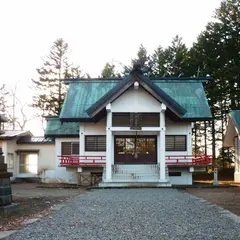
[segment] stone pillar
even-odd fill
[[[112,180],[112,145],[112,133],[111,129],[112,125],[112,119],[111,104],[108,104],[106,107],[107,112],[106,129],[106,177],[105,181],[107,182],[111,182]]]
[[[166,180],[165,167],[165,128],[166,130],[165,123],[165,113],[166,107],[163,103],[161,106],[160,119],[160,150],[159,148],[160,154],[159,153],[160,163],[160,181],[164,181]]]
[[[10,177],[12,176],[12,173],[8,173],[7,170],[7,164],[4,163],[4,158],[3,153],[1,147],[0,149],[0,215],[4,215],[11,211],[16,209],[17,204],[12,205],[12,193]]]

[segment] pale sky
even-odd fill
[[[164,47],[169,45],[173,37],[177,34],[181,36],[188,47],[195,41],[197,36],[212,18],[215,9],[220,6],[220,0],[122,0],[4,0],[0,0],[0,24],[1,28],[0,43],[0,65],[1,72],[0,83],[9,83],[20,81],[23,86],[21,89],[23,99],[31,100],[31,93],[27,87],[31,82],[31,78],[36,78],[36,68],[40,67],[42,63],[42,59],[48,54],[53,41],[60,37],[69,43],[69,48],[71,52],[70,58],[73,63],[80,66],[84,73],[88,73],[93,77],[97,77],[100,73],[103,67],[106,62],[120,62],[127,65],[131,63],[131,58],[134,58],[141,43],[145,46],[150,53],[160,45]],[[30,131],[39,135],[36,129],[36,125],[33,129],[29,124]]]

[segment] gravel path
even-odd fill
[[[223,239],[234,240],[240,239],[240,224],[234,221],[223,213],[218,208],[200,200],[185,192],[171,189],[103,189],[90,191],[83,195],[77,196],[74,201],[60,210],[55,212],[50,216],[41,219],[9,237],[8,239],[26,240],[31,239],[43,240],[49,239],[53,240],[84,239],[89,240],[93,239],[100,240],[114,240],[123,239],[145,240],[152,239],[156,240],[185,239],[201,240],[210,239],[215,239],[219,240]]]

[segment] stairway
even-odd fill
[[[160,181],[159,176],[160,175],[159,170],[159,165],[155,164],[151,164],[147,165],[148,164],[130,165],[126,164],[124,165],[114,165],[112,169],[112,181],[110,182],[106,181],[106,170],[104,167],[103,176],[103,182],[99,184],[99,186],[104,187],[116,187],[139,186],[143,186],[141,187],[147,186],[156,187],[167,186],[171,186],[169,179],[168,173],[168,169],[166,166],[166,178],[164,181]]]

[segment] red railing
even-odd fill
[[[211,165],[212,163],[212,157],[213,156],[201,154],[203,155],[166,155],[166,164],[169,165]],[[76,156],[70,155],[68,156],[58,156],[58,157],[60,161],[60,165],[105,165],[106,163],[106,156]]]
[[[211,155],[199,154],[197,155],[167,155],[166,158],[166,164],[169,165],[211,165],[212,163],[212,157]]]
[[[106,163],[106,156],[76,156],[70,155],[68,156],[58,156],[58,157],[60,161],[60,165],[105,165]]]

